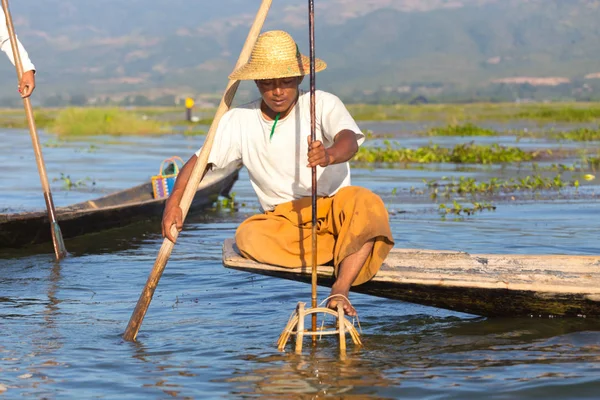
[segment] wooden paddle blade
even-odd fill
[[[60,228],[57,222],[52,222],[52,236],[54,247],[55,255],[57,260],[60,260],[66,257],[68,253],[67,252],[66,248]]]
[[[162,245],[152,270],[148,278],[145,286],[139,298],[123,336],[124,340],[129,341],[135,341],[143,320],[154,294],[156,288],[168,261],[174,245],[170,240],[165,238]],[[177,238],[178,232],[174,225],[171,233]]]

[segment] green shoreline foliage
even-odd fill
[[[533,121],[541,125],[553,123],[600,123],[600,103],[591,102],[585,103],[566,102],[564,103],[479,103],[457,104],[422,104],[418,105],[400,104],[383,105],[361,104],[347,104],[347,108],[357,121],[396,121],[435,122],[445,124],[445,127],[432,128],[423,133],[434,136],[490,136],[498,133],[493,130],[479,127],[474,123],[484,121],[502,122],[521,121]],[[105,108],[93,107],[71,108],[39,108],[35,107],[36,126],[41,129],[49,128],[54,132],[77,135],[90,134],[151,134],[165,131],[159,124],[175,126],[199,126],[210,125],[216,109],[198,109],[193,112],[199,119],[193,123],[184,120],[184,110],[180,107],[125,107]],[[0,109],[0,127],[26,129],[27,125],[23,109],[13,109]],[[555,138],[567,140],[593,140],[600,135],[598,128],[581,127],[579,131],[557,133]],[[553,132],[543,132],[538,135],[552,136]],[[81,128],[81,123],[98,127]],[[107,124],[106,114],[115,114],[107,118],[114,122]],[[129,129],[117,127],[122,121]]]
[[[580,123],[600,121],[600,103],[574,103],[569,103],[479,103],[457,104],[428,104],[414,105],[402,104],[386,105],[350,104],[346,107],[357,121],[445,121],[450,124],[457,124],[461,122],[482,121],[496,121],[505,122],[513,120],[529,120],[544,123],[556,122],[575,123]]]
[[[67,136],[115,135],[123,135],[128,134],[133,135],[156,134],[164,133],[165,128],[165,124],[155,120],[145,120],[140,116],[133,112],[117,109],[91,108],[67,108],[60,111],[53,122],[49,124],[47,129],[51,132]]]

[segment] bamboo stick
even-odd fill
[[[343,355],[345,354],[346,348],[345,325],[346,321],[344,315],[343,305],[339,302],[337,308],[338,314],[337,316],[338,320],[339,342],[340,349],[340,353]]]
[[[26,97],[23,101],[25,111],[36,160],[37,166],[44,195],[48,216],[51,226],[51,232],[55,256],[57,261],[64,258],[67,254],[61,231],[56,218],[56,213],[45,167],[41,148],[35,124],[34,116],[30,98]],[[13,23],[9,7],[8,0],[2,0],[2,7],[4,12],[14,59],[18,81],[20,82],[24,73]]]
[[[297,313],[298,311],[298,322],[296,332],[296,340],[295,351],[297,355],[302,353],[303,342],[305,327],[305,316],[304,303],[299,303]]]
[[[182,197],[180,204],[183,214],[183,220],[185,218],[208,162],[208,158],[211,150],[218,124],[221,118],[230,107],[239,85],[239,80],[230,80],[226,88],[202,148]],[[169,240],[165,238],[162,245],[152,270],[131,317],[123,337],[128,341],[135,340],[156,288],[172,251],[174,244]],[[259,35],[273,0],[262,0],[261,4],[235,67],[236,69],[246,63],[250,56],[255,43]],[[173,224],[171,232],[176,239],[179,232]]]
[[[310,62],[310,120],[311,142],[316,141],[316,120],[315,80],[315,51],[314,28],[314,0],[309,0],[309,48],[310,52],[309,56]],[[311,308],[317,308],[317,178],[316,167],[312,167],[312,188],[311,192],[312,198],[312,229],[311,233],[312,237],[312,266],[311,271],[312,277],[311,284],[312,288],[311,303]],[[312,313],[312,331],[315,332],[317,328],[317,315]],[[313,346],[316,342],[316,336],[313,336]]]

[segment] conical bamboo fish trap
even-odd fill
[[[291,334],[296,336],[295,351],[299,355],[302,351],[304,336],[311,336],[313,340],[324,335],[338,335],[340,353],[345,356],[346,346],[346,333],[348,333],[354,344],[358,346],[362,345],[359,333],[351,322],[345,317],[342,304],[338,304],[336,311],[326,307],[305,308],[305,303],[299,302],[295,310],[290,317],[286,326],[279,337],[277,344],[280,351],[284,351]],[[314,318],[317,314],[333,316],[336,320],[335,327],[329,329],[323,325],[315,330],[309,330],[305,329],[305,318],[309,315]]]

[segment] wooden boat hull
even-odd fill
[[[387,298],[483,316],[539,316],[600,317],[600,256],[540,255],[516,255],[486,254],[472,255],[462,252],[407,249],[393,249],[378,273],[371,281],[353,288],[352,291]],[[225,267],[260,274],[310,283],[310,267],[288,268],[258,263],[244,258],[238,254],[233,239],[227,239],[223,247],[223,263]],[[330,287],[333,282],[333,266],[318,266],[318,283]]]
[[[64,239],[113,228],[119,228],[137,222],[161,218],[166,199],[153,199],[151,182],[143,184],[96,199],[56,209],[57,219]],[[50,226],[46,211],[11,214],[0,214],[0,248],[18,248],[41,243],[51,242]],[[193,201],[190,207],[188,216],[213,204],[219,195],[227,195],[237,178],[241,166],[233,164],[226,168],[208,173],[199,186]]]

